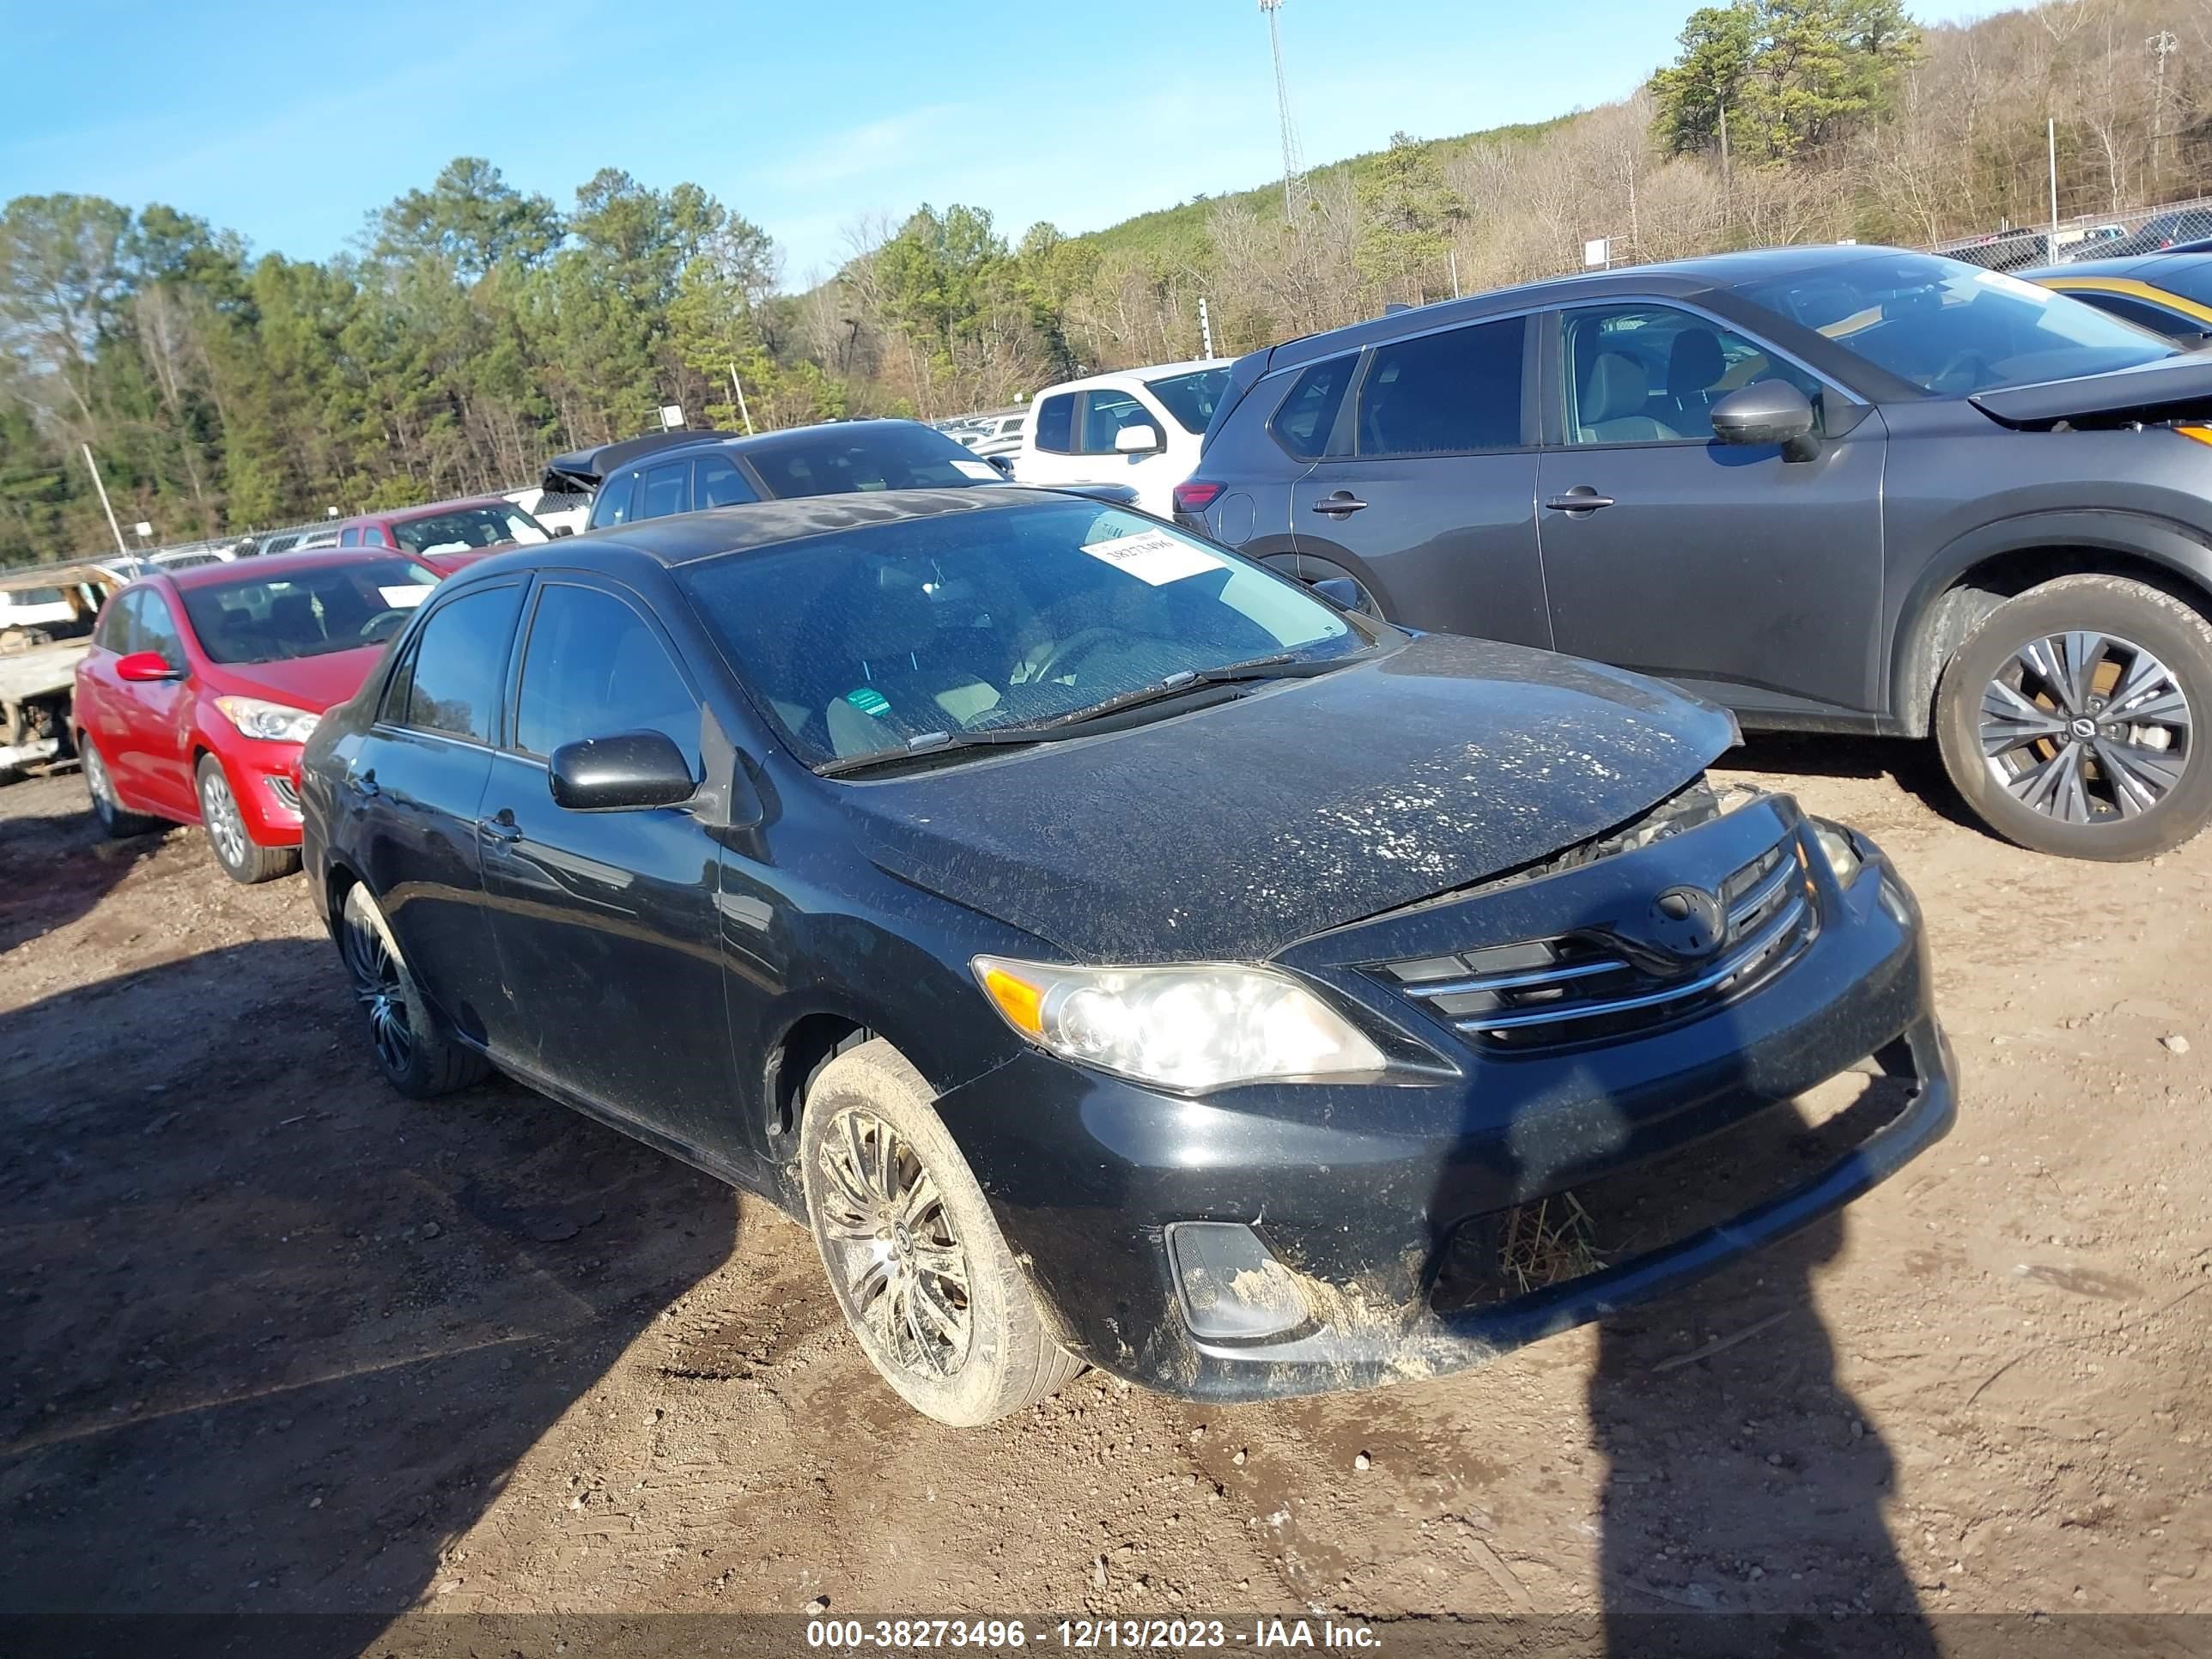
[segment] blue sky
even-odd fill
[[[369,212],[463,154],[487,155],[515,183],[570,206],[574,187],[603,165],[620,167],[655,187],[693,179],[776,235],[793,286],[840,260],[842,228],[860,214],[963,201],[990,208],[1010,237],[1040,218],[1079,232],[1186,198],[1265,183],[1279,167],[1267,28],[1252,0],[1080,0],[1065,4],[654,0],[629,7],[556,0],[301,5],[240,0],[80,0],[70,8],[8,6],[8,94],[0,102],[0,197],[68,191],[170,204],[244,234],[255,250],[323,258],[349,242]],[[1397,128],[1430,137],[1547,116],[1620,96],[1671,53],[1688,1],[1285,0],[1281,21],[1296,117],[1309,164],[1381,147]],[[1921,0],[1911,9],[1925,22],[1984,15],[2017,0]]]

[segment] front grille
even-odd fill
[[[1464,953],[1389,963],[1376,970],[1380,977],[1486,1046],[1517,1052],[1620,1038],[1709,1012],[1752,991],[1792,962],[1818,932],[1818,911],[1801,842],[1794,832],[1729,874],[1717,893],[1726,916],[1721,943],[1709,957],[1686,965],[1639,958],[1604,931],[1578,933],[1474,950]]]

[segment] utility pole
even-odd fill
[[[2146,46],[2156,58],[2156,75],[2154,106],[2154,127],[2151,160],[2154,177],[2159,176],[2164,138],[2165,92],[2167,58],[2179,49],[2180,41],[2172,32],[2162,28],[2146,40]]]
[[[1299,143],[1291,107],[1279,25],[1279,12],[1285,0],[1258,0],[1259,9],[1267,20],[1276,88],[1284,173],[1284,196],[1286,222],[1294,221],[1297,190],[1303,173]]]
[[[130,554],[88,443],[81,443],[81,448],[111,529],[118,553],[128,558]]]
[[[1198,313],[1201,336],[1202,356],[1209,361],[1215,356],[1207,300],[1202,295],[1198,300]]]
[[[740,381],[732,360],[728,365],[730,378],[748,436],[754,435],[755,431]]]
[[[2047,118],[2047,156],[2051,218],[2051,228],[2046,252],[2046,258],[2054,261],[2058,258],[2059,211],[2055,141],[2055,117]]]

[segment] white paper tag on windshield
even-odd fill
[[[1160,586],[1223,568],[1224,562],[1203,549],[1157,529],[1088,544],[1082,550],[1151,585]]]
[[[998,469],[985,462],[971,460],[953,460],[951,465],[963,477],[980,481],[994,481],[1004,477]]]
[[[394,609],[410,609],[419,605],[433,589],[429,585],[408,584],[404,586],[379,587],[379,592],[387,607]]]

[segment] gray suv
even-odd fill
[[[1397,622],[1550,647],[1668,678],[1735,710],[1746,727],[1937,738],[1949,776],[1989,826],[2026,847],[2086,859],[2138,860],[2180,843],[2212,817],[2212,761],[2196,758],[2197,721],[2212,717],[2212,362],[2062,295],[1955,261],[1890,249],[1839,246],[1753,252],[1565,279],[1408,311],[1249,355],[1234,364],[1194,475],[1176,491],[1179,520]]]

